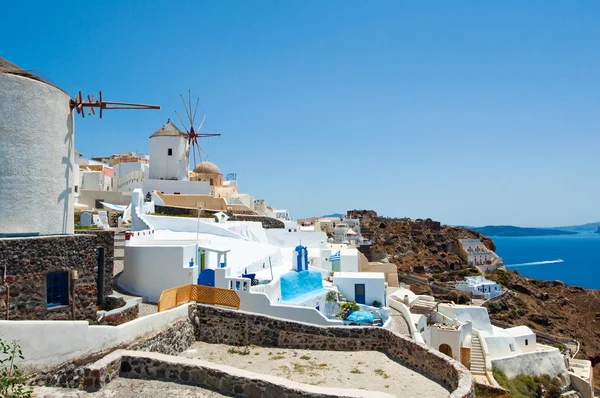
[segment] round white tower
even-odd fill
[[[73,116],[70,106],[70,96],[60,89],[45,82],[32,74],[5,60],[0,57],[0,234],[72,234],[74,227],[73,201],[74,157],[74,135]]]
[[[180,131],[170,120],[150,137],[150,158],[149,179],[155,179],[176,180],[189,181],[189,176],[188,170],[189,160],[185,155],[187,144],[187,135]]]

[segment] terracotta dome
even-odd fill
[[[220,174],[220,171],[218,167],[213,163],[206,161],[204,161],[195,167],[193,171],[198,174]]]

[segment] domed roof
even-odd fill
[[[198,174],[220,174],[220,171],[218,167],[213,163],[206,161],[204,161],[195,167],[193,171]]]

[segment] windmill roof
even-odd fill
[[[183,137],[187,137],[187,135],[177,128],[169,119],[162,127],[153,134],[150,137],[150,138],[162,136],[172,136],[176,137],[179,136]]]
[[[46,84],[50,85],[64,91],[55,85],[44,80],[30,71],[29,70],[25,70],[18,66],[1,57],[0,58],[0,74],[8,74],[17,75],[26,78],[39,81]]]

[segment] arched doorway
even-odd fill
[[[444,354],[452,358],[452,348],[447,344],[441,344],[439,347],[439,351]]]

